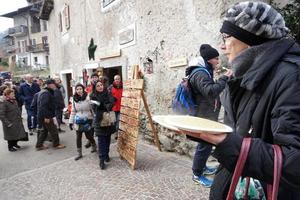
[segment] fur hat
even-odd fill
[[[289,30],[285,25],[285,22],[281,14],[269,5],[263,2],[255,2],[247,1],[238,3],[228,9],[220,32],[225,33],[236,38],[241,41],[251,46],[258,45],[270,40],[277,39],[284,37],[288,34]]]
[[[210,59],[218,57],[219,55],[218,51],[214,48],[212,47],[208,44],[202,44],[200,47],[200,54],[203,58],[206,61],[210,60]]]

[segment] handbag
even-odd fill
[[[235,195],[236,188],[243,170],[249,151],[251,142],[251,138],[244,138],[243,141],[241,149],[233,175],[232,179],[228,193],[226,200],[230,200],[237,199]],[[273,180],[273,184],[271,185],[267,184],[267,196],[268,200],[276,200],[277,198],[279,183],[281,175],[282,165],[282,153],[281,148],[277,145],[272,145],[274,153],[274,165]],[[249,187],[251,179],[251,178],[247,177],[246,179],[244,198],[242,199],[249,199]],[[261,197],[261,199],[265,199],[265,197]]]
[[[114,111],[110,111],[108,112],[103,112],[102,119],[100,122],[100,127],[104,127],[111,126],[115,124],[116,120],[115,112]]]
[[[74,123],[80,125],[88,123],[88,118],[86,117],[80,117],[76,115],[74,121],[76,122]]]

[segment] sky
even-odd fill
[[[0,15],[14,11],[18,9],[19,8],[27,6],[27,1],[25,0],[0,0]],[[9,18],[0,17],[0,32],[2,32],[7,29],[11,27],[13,27],[13,20]]]

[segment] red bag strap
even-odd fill
[[[232,200],[234,195],[235,190],[240,176],[241,176],[245,163],[246,162],[250,147],[251,143],[251,138],[244,138],[242,144],[239,156],[237,162],[232,179],[231,183],[226,200]]]
[[[267,199],[270,200],[275,200],[277,199],[279,184],[281,176],[282,168],[282,164],[283,160],[282,155],[282,151],[280,147],[281,146],[276,145],[272,145],[274,153],[274,163],[273,180],[273,184],[271,185],[267,185]]]

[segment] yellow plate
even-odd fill
[[[167,117],[165,118],[165,122],[170,125],[179,128],[177,129],[193,132],[201,132],[205,131],[206,132],[210,132],[214,134],[223,133],[228,133],[233,131],[232,128],[221,123],[206,119],[197,117],[177,115],[178,116],[173,116]]]
[[[169,115],[154,115],[153,118],[154,121],[164,127],[170,129],[170,130],[179,131],[179,129],[174,126],[171,125],[166,122],[166,119],[170,117]]]

